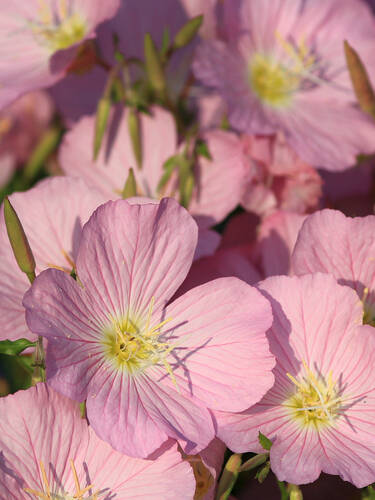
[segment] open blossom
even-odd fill
[[[128,457],[114,450],[106,443],[100,440],[86,421],[80,417],[78,405],[67,398],[57,393],[43,383],[37,386],[0,399],[0,447],[1,451],[0,472],[0,499],[5,500],[54,499],[108,500],[115,498],[123,500],[152,498],[156,500],[177,499],[191,500],[194,494],[195,484],[193,473],[188,463],[184,462],[175,444],[169,442],[155,460],[143,460]]]
[[[28,91],[50,86],[64,76],[66,69],[76,56],[78,45],[86,39],[94,37],[97,26],[102,22],[115,14],[119,6],[119,0],[64,0],[14,0],[10,2],[3,3],[0,25],[0,76],[1,80],[0,95],[0,108],[4,107],[20,95]]]
[[[44,269],[51,267],[62,269],[69,274],[74,267],[74,263],[83,225],[98,206],[105,201],[100,192],[89,188],[82,180],[59,177],[43,180],[33,188],[26,192],[12,194],[9,198],[17,213],[27,236],[36,261],[36,272],[40,273]],[[6,339],[15,340],[22,337],[35,341],[35,335],[31,333],[25,322],[25,311],[22,305],[22,298],[30,284],[25,274],[20,271],[14,257],[7,233],[2,209],[0,215],[0,340]]]
[[[273,442],[270,452],[271,467],[279,480],[299,484],[315,481],[322,472],[338,475],[360,488],[375,481],[375,445],[373,437],[375,430],[375,340],[373,327],[362,325],[362,306],[355,292],[348,287],[339,285],[332,276],[318,273],[299,277],[272,276],[260,284],[260,288],[272,303],[274,322],[268,334],[271,350],[276,357],[275,384],[259,403],[242,413],[217,413],[218,436],[235,452],[263,452],[258,440],[259,430]]]
[[[186,454],[200,453],[214,437],[215,430],[210,409],[240,411],[255,403],[272,386],[274,359],[269,350],[265,332],[272,322],[270,306],[257,290],[235,278],[222,278],[193,289],[173,302],[168,303],[184,279],[191,265],[197,240],[197,226],[189,214],[172,199],[164,199],[158,204],[130,205],[125,199],[107,203],[96,210],[83,230],[76,260],[77,281],[60,270],[50,269],[40,274],[24,297],[27,323],[33,332],[48,338],[47,365],[47,380],[56,390],[78,401],[86,400],[88,418],[96,433],[115,448],[131,456],[146,457],[170,437],[177,439]]]
[[[355,163],[356,154],[374,152],[374,126],[370,119],[357,109],[344,55],[343,43],[346,38],[359,52],[370,74],[374,73],[374,52],[375,19],[366,4],[360,0],[332,0],[328,2],[317,0],[239,0],[239,2],[224,2],[225,18],[231,20],[226,27],[225,40],[205,40],[197,51],[194,66],[196,76],[205,84],[220,94],[226,102],[230,124],[239,131],[256,134],[270,134],[282,129],[286,138],[303,160],[314,166],[321,166],[331,170],[342,170]],[[353,16],[359,21],[354,23]]]
[[[162,108],[154,107],[151,116],[140,113],[140,124],[142,148],[142,167],[138,168],[128,128],[128,110],[118,108],[113,116],[98,159],[95,163],[92,158],[92,147],[95,123],[95,117],[84,117],[64,138],[59,155],[60,164],[66,174],[81,177],[101,191],[109,199],[120,197],[129,172],[129,168],[133,167],[139,195],[159,199],[163,196],[179,197],[179,190],[175,173],[163,189],[157,188],[165,171],[162,166],[171,157],[178,153],[177,132],[173,116]],[[234,134],[218,130],[207,132],[202,138],[206,141],[212,160],[201,156],[194,167],[195,187],[188,209],[197,220],[200,227],[207,228],[221,221],[240,201],[246,171],[240,141]]]
[[[355,289],[364,306],[364,322],[375,325],[375,216],[371,215],[360,218],[347,217],[339,211],[326,209],[309,216],[304,223],[299,234],[292,258],[292,267],[295,274],[300,275],[315,272],[331,273],[337,279],[339,283],[347,285]]]

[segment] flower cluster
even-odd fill
[[[363,498],[375,498],[375,301],[375,122],[375,94],[372,84],[375,68],[375,14],[368,0],[122,0],[14,0],[3,6],[0,30],[0,276],[0,500],[72,500],[149,499],[224,500],[235,495],[256,498],[258,485],[252,476],[240,474],[255,469],[258,483],[265,481],[263,497],[275,475],[283,499],[302,499],[306,483],[321,482],[321,473],[339,476],[351,485],[337,485],[338,499],[354,488],[363,488]]]

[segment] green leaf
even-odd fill
[[[258,436],[259,442],[264,449],[268,451],[270,450],[273,442],[260,432],[259,432]]]
[[[22,338],[15,341],[6,340],[0,341],[0,354],[12,355],[15,356],[20,354],[26,349],[30,347],[35,347],[36,342],[31,342],[24,338]]]
[[[177,168],[180,163],[182,159],[181,155],[177,154],[179,155],[174,155],[170,157],[164,162],[163,167],[164,172],[158,184],[157,188],[157,192],[161,195],[164,188],[170,179],[171,176],[175,168]]]

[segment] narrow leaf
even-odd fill
[[[253,469],[264,463],[268,459],[269,455],[268,453],[262,453],[264,454],[259,454],[251,458],[241,465],[240,472],[248,471]]]
[[[273,442],[260,432],[259,431],[258,437],[260,445],[266,450],[268,451],[270,450]]]
[[[93,156],[95,162],[97,158],[101,147],[101,146],[106,129],[108,121],[111,104],[111,99],[107,97],[102,97],[99,101],[97,106],[95,126],[94,145],[94,152]]]
[[[158,51],[152,38],[150,34],[146,32],[144,39],[144,45],[145,63],[147,75],[151,86],[159,97],[164,100],[166,96],[166,80]]]

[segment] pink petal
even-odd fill
[[[165,334],[169,334],[168,343],[177,345],[168,358],[177,382],[177,387],[183,388],[210,408],[222,410],[240,411],[257,402],[272,385],[274,381],[271,371],[274,364],[274,358],[270,355],[265,333],[272,321],[268,302],[253,288],[236,278],[222,278],[190,290],[166,308],[166,317],[172,319],[165,328]],[[163,375],[163,383],[173,384],[169,377]]]

